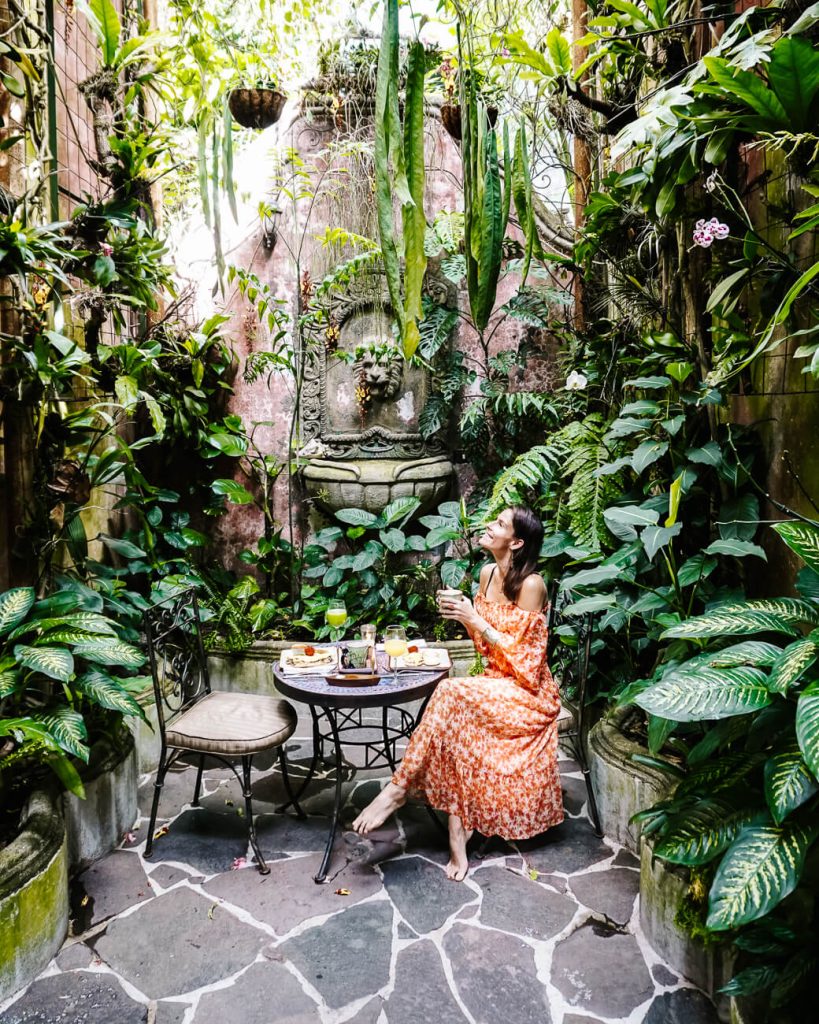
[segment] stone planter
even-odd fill
[[[633,753],[647,753],[644,747],[623,735],[620,728],[628,713],[628,709],[620,709],[603,718],[590,730],[588,743],[590,768],[603,832],[635,853],[639,853],[640,825],[629,823],[632,816],[659,800],[669,790],[670,778],[662,771],[631,761]]]
[[[123,834],[132,827],[138,815],[137,798],[138,781],[136,749],[133,734],[124,731],[123,738],[117,744],[102,740],[93,745],[88,766],[82,773],[86,796],[83,800],[69,793],[63,795],[69,863],[72,870],[85,867],[106,854],[121,842]]]
[[[651,843],[644,838],[641,843],[640,890],[640,924],[646,939],[665,962],[711,996],[718,1008],[721,1018],[727,1020],[730,1012],[728,999],[717,992],[731,977],[734,957],[729,946],[722,942],[706,946],[686,932],[674,921],[689,884],[689,872],[685,868],[654,858]]]
[[[67,842],[60,799],[53,792],[44,790],[33,792],[23,812],[21,831],[15,840],[0,852],[0,1003],[34,979],[58,951],[67,933],[69,912]]]

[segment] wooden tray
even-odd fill
[[[356,672],[347,670],[347,671],[325,675],[325,680],[329,685],[339,687],[367,687],[376,685],[384,678],[381,674],[369,671],[369,672],[360,671]]]

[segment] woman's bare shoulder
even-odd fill
[[[547,595],[547,588],[544,580],[538,573],[532,573],[523,582],[516,603],[522,610],[531,611],[542,611]]]

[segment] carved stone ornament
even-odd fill
[[[344,294],[331,300],[326,309],[326,320],[311,327],[303,383],[301,409],[302,435],[308,452],[320,450],[323,458],[337,460],[366,458],[385,459],[416,459],[445,454],[441,439],[424,440],[419,430],[419,417],[428,397],[430,384],[429,375],[425,368],[408,364],[399,353],[378,357],[377,353],[393,345],[390,309],[378,300],[380,275],[374,280],[371,276],[348,286]],[[353,354],[362,346],[366,350],[355,362],[342,360],[335,352]]]

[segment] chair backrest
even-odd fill
[[[190,589],[154,604],[143,615],[160,731],[164,741],[166,724],[210,692],[207,660],[203,646],[197,598],[194,590]]]

